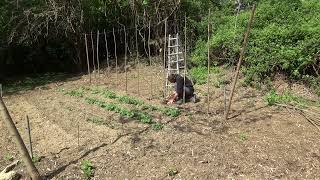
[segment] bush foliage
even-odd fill
[[[290,78],[298,80],[302,79],[310,79],[314,81],[314,79],[309,77],[318,75],[320,68],[319,58],[320,52],[320,26],[319,22],[320,16],[319,12],[320,8],[320,1],[312,0],[285,0],[281,1],[271,0],[262,0],[258,2],[255,20],[248,46],[244,63],[242,70],[246,77],[246,82],[250,84],[257,81],[262,81],[280,72],[286,75]],[[205,26],[209,19],[213,26],[213,33],[209,42],[212,52],[209,53],[216,64],[234,63],[238,58],[244,33],[247,25],[250,14],[250,9],[245,10],[240,13],[238,19],[234,14],[226,15],[227,5],[226,7],[214,13],[211,17],[207,17],[207,21],[202,21],[202,26]],[[204,38],[198,40],[196,47],[192,55],[192,63],[199,66],[207,64],[207,43]],[[229,58],[233,60],[218,60],[221,58]],[[316,83],[311,84],[316,85]]]

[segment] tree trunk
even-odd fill
[[[34,165],[26,147],[10,115],[4,103],[2,98],[0,96],[0,111],[3,119],[11,135],[15,140],[16,146],[17,144],[17,149],[19,150],[23,161],[31,178],[34,180],[39,180],[41,179],[40,175],[38,171]]]

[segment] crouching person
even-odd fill
[[[184,91],[185,93],[185,101],[188,102],[196,102],[196,97],[194,93],[194,88],[192,82],[186,76],[185,78],[178,74],[172,74],[168,76],[168,81],[175,84],[175,90],[168,100],[167,104],[171,104],[175,103],[177,104],[181,104],[183,103]]]

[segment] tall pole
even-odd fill
[[[163,97],[166,98],[167,91],[166,88],[167,90],[166,85],[166,53],[167,37],[167,17],[165,20],[165,38],[163,50],[163,64],[164,70],[163,68],[164,72],[164,84],[163,93]]]
[[[207,53],[208,57],[208,70],[207,85],[207,114],[209,114],[210,110],[210,21],[211,11],[209,8],[208,24],[208,43],[207,41],[208,55]]]
[[[228,103],[227,108],[224,115],[224,119],[226,120],[228,119],[228,115],[231,107],[233,95],[234,95],[234,92],[239,75],[240,70],[241,66],[244,56],[246,48],[248,43],[248,39],[251,31],[251,29],[253,22],[255,14],[256,9],[256,5],[254,3],[253,7],[249,22],[247,27],[247,31],[246,31],[240,55],[237,67],[233,81],[232,86],[232,87]]]
[[[32,143],[31,134],[31,130],[30,126],[29,117],[27,116],[26,115],[27,125],[28,136],[29,140],[28,138],[29,141],[30,155],[31,158],[33,158],[33,152]]]
[[[125,89],[127,95],[128,92],[128,81],[127,66],[127,59],[128,61],[127,56],[127,40],[126,27],[124,26],[125,43],[125,69],[124,67],[125,71]]]
[[[99,29],[97,32],[97,43],[96,54],[97,52],[96,57],[97,62],[98,68],[97,66],[98,70],[98,77],[100,77],[100,69],[99,54]]]
[[[136,32],[135,36],[136,40],[135,38],[136,42],[136,62],[138,63],[137,68],[138,77],[137,81],[139,82],[137,82],[138,88],[138,95],[140,95],[140,64],[139,55],[138,40],[138,30],[137,23],[135,20],[135,32]]]
[[[117,46],[115,33],[115,29],[113,27],[113,33],[114,41],[114,45],[115,49],[114,47],[115,54],[116,68],[116,83],[118,87],[118,66],[117,51]]]
[[[109,58],[108,43],[107,38],[106,31],[104,30],[105,45],[107,56],[107,66],[109,72],[110,67]]]
[[[34,165],[26,147],[14,123],[4,103],[2,98],[0,96],[0,112],[5,123],[7,127],[9,132],[14,139],[18,150],[19,150],[20,154],[25,166],[26,166],[27,170],[28,173],[33,180],[41,180],[40,174]]]
[[[87,64],[88,71],[89,77],[89,81],[91,85],[91,78],[90,67],[89,58],[88,47],[87,38],[87,34],[85,34],[85,42],[86,50]]]
[[[185,86],[187,71],[187,21],[186,12],[185,14],[185,23],[184,32],[185,38],[184,43],[185,45],[184,50],[185,48],[184,53],[184,88]],[[187,102],[186,101],[186,97],[185,88],[183,91],[183,103]]]
[[[151,68],[152,69],[152,65],[151,50],[150,46],[151,34],[151,20],[149,21],[148,34],[148,52],[149,60],[149,64]],[[150,92],[152,98],[153,95],[153,79],[152,74],[153,74],[152,70],[151,71],[150,69],[151,74],[150,75]]]
[[[92,52],[92,57],[93,59],[92,60],[94,68],[94,73],[96,76],[96,71],[95,60],[95,56],[94,43],[93,34],[91,30],[91,38]]]

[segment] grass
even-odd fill
[[[292,104],[300,106],[298,107],[313,106],[320,107],[320,102],[315,102],[304,98],[299,96],[294,95],[294,94],[289,91],[285,91],[282,95],[280,95],[274,90],[272,90],[268,92],[264,98],[265,102],[270,106],[281,103],[282,104]]]
[[[94,167],[91,161],[89,160],[85,160],[81,161],[81,163],[80,168],[85,176],[86,179],[91,179],[94,175]]]

